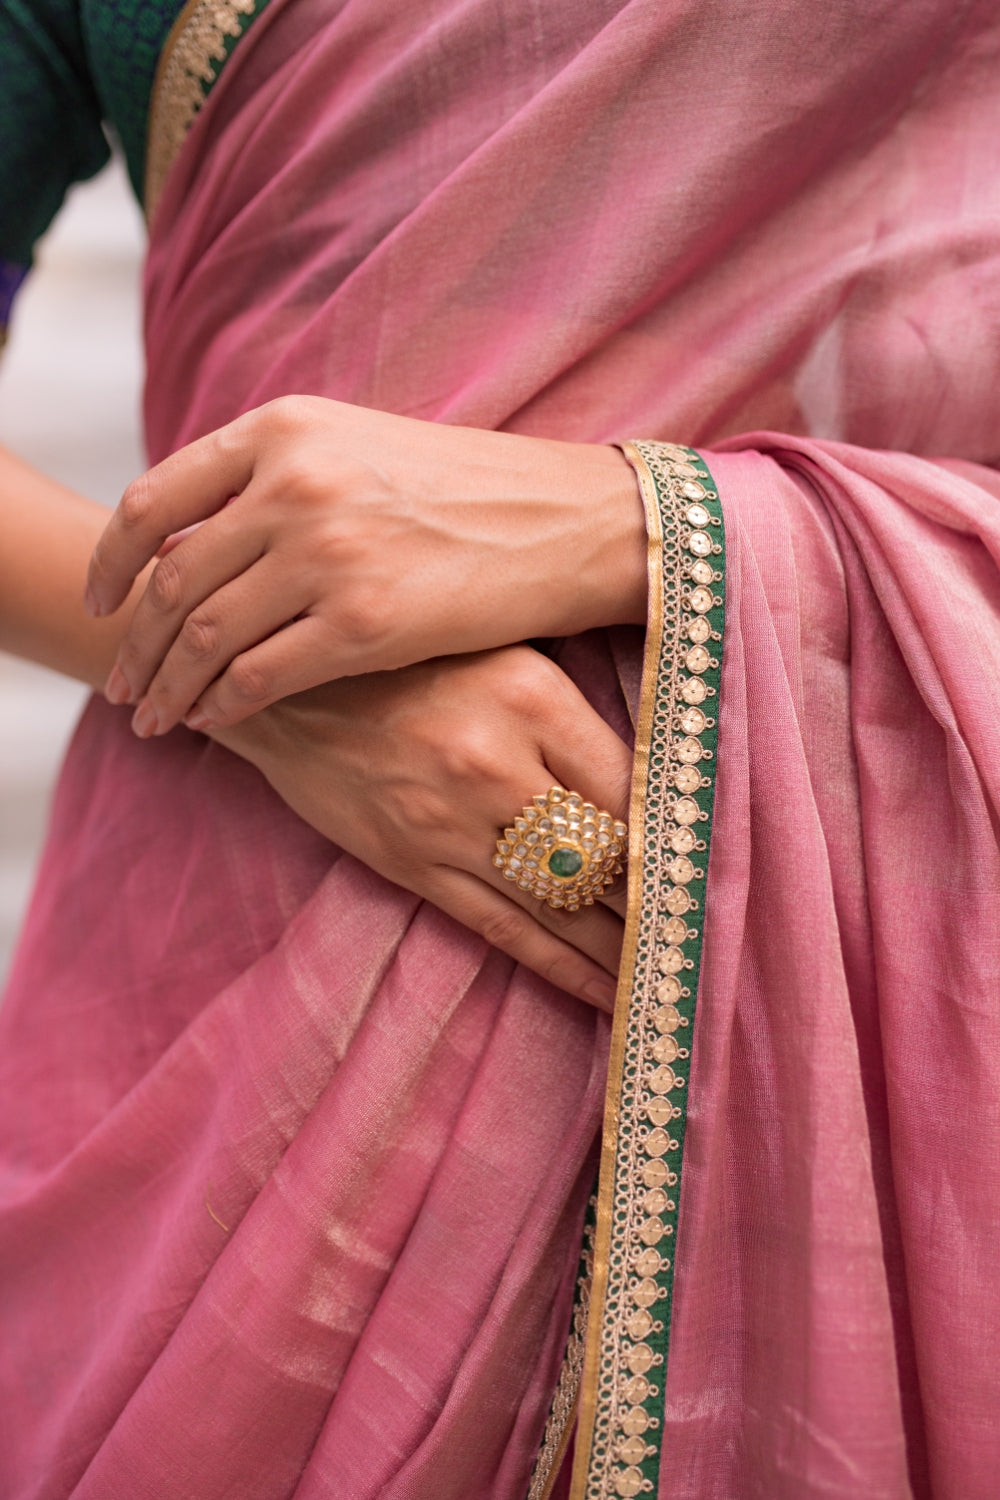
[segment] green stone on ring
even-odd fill
[[[548,861],[548,869],[553,876],[560,879],[571,879],[580,873],[584,864],[584,859],[581,853],[574,849],[568,848],[556,848],[550,855]]]

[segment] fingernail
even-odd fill
[[[104,690],[104,695],[109,703],[119,706],[128,702],[132,695],[130,685],[117,665],[115,665],[109,675]]]
[[[132,731],[140,738],[144,739],[149,737],[155,732],[157,725],[157,717],[155,712],[148,702],[144,700],[136,710],[131,722]]]
[[[211,727],[213,722],[206,713],[201,710],[195,710],[186,716],[183,722],[190,729],[196,731],[202,731]]]
[[[602,1008],[609,1012],[613,1011],[617,992],[617,984],[612,980],[595,979],[587,982],[583,990],[584,995]]]
[[[88,585],[85,590],[84,599],[84,604],[86,612],[92,617],[100,617],[101,613],[100,605],[91,588]]]

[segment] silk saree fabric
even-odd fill
[[[146,418],[152,460],[262,401],[298,390],[446,421],[592,441],[657,440],[630,450],[664,549],[652,548],[661,597],[674,590],[674,629],[600,632],[558,647],[558,658],[624,737],[637,725],[630,929],[615,1030],[332,847],[281,806],[254,771],[183,730],[150,745],[132,741],[125,716],[95,701],[78,728],[53,809],[49,843],[0,1022],[0,1316],[6,1346],[0,1414],[5,1493],[13,1497],[394,1497],[394,1499],[654,1494],[664,1500],[986,1500],[1000,1471],[997,1383],[999,486],[993,469],[1000,299],[995,10],[985,5],[589,2],[504,7],[444,0],[416,12],[378,1],[274,0],[242,39],[173,162],[151,221]],[[684,683],[709,686],[698,760],[682,760]],[[659,985],[699,979],[658,1029]],[[704,585],[690,537],[702,529],[712,576]],[[680,856],[670,841],[688,827],[706,847]],[[698,889],[697,907],[674,913],[673,889]],[[577,1275],[599,1154],[602,1176]],[[702,875],[676,880],[669,867],[682,856]],[[686,763],[704,782],[687,793],[676,778]],[[653,1130],[668,1135],[663,1155],[644,1150]],[[683,602],[709,587],[705,616]],[[689,636],[694,614],[710,625],[704,641]]]

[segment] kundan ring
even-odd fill
[[[497,841],[493,862],[505,878],[550,906],[575,911],[582,905],[591,905],[622,873],[627,836],[627,825],[583,799],[581,795],[554,785],[545,795],[538,795]]]

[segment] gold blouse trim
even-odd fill
[[[152,91],[148,130],[144,198],[147,221],[151,221],[163,190],[168,173],[228,54],[227,39],[239,38],[260,6],[260,0],[187,0],[168,36],[160,56]]]

